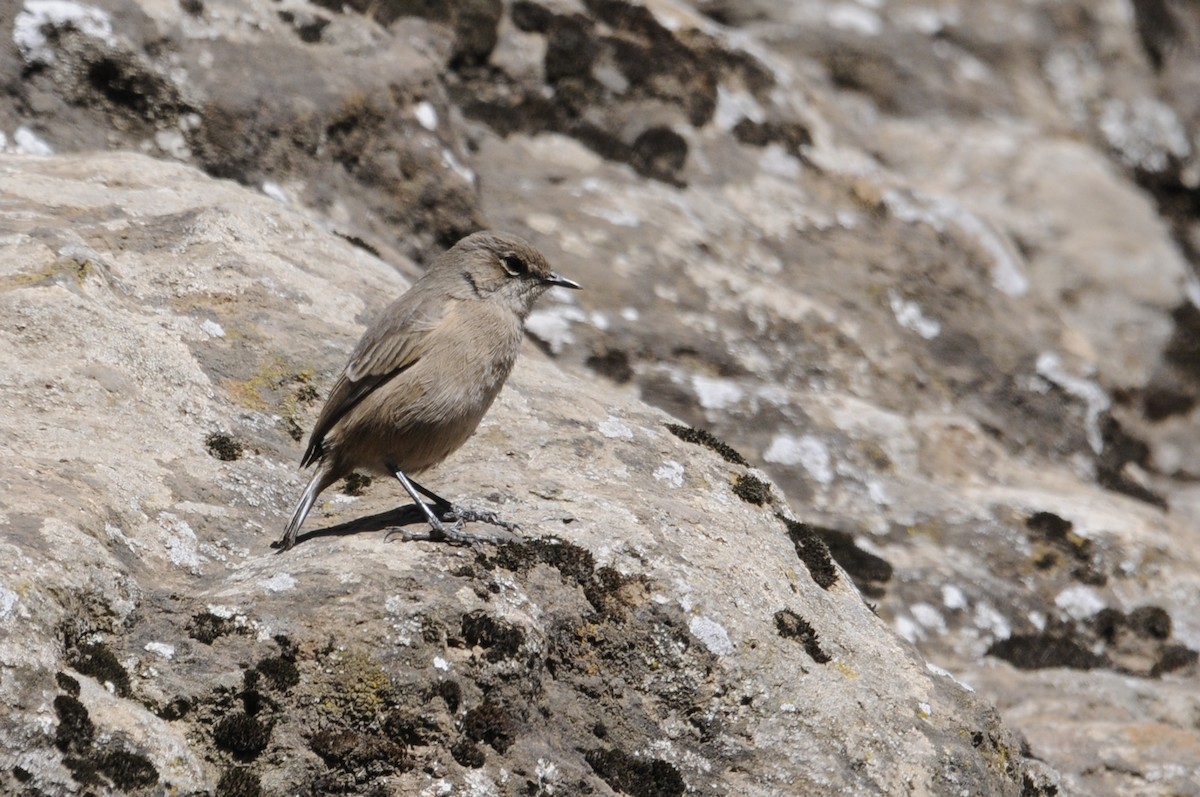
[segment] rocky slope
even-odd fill
[[[773,533],[826,544],[893,631],[983,695],[1024,738],[1025,752],[1060,772],[1062,791],[1091,794],[1194,794],[1200,778],[1197,488],[1200,292],[1196,287],[1200,12],[1178,0],[961,4],[894,1],[766,3],[581,0],[346,3],[120,0],[75,5],[26,0],[0,8],[0,126],[5,150],[39,153],[121,149],[186,162],[290,204],[347,244],[306,232],[290,246],[269,243],[267,202],[231,221],[212,209],[218,189],[190,175],[137,180],[159,168],[122,159],[9,166],[5,242],[56,241],[47,254],[7,265],[13,291],[56,287],[82,296],[105,257],[188,250],[194,214],[216,219],[203,240],[216,277],[140,264],[109,297],[161,308],[162,317],[123,336],[91,331],[105,313],[51,299],[27,321],[6,321],[13,363],[4,400],[46,420],[15,426],[12,447],[47,461],[10,466],[23,486],[67,476],[82,483],[42,491],[92,520],[85,562],[122,549],[122,511],[149,525],[99,593],[129,592],[123,611],[69,606],[65,587],[45,603],[46,616],[121,617],[47,640],[38,677],[67,672],[94,717],[81,647],[112,637],[127,670],[141,619],[194,611],[141,597],[191,544],[204,586],[178,587],[254,623],[246,605],[217,597],[218,572],[255,572],[274,515],[291,507],[295,444],[354,330],[395,289],[374,255],[411,276],[418,262],[484,223],[526,234],[589,289],[571,302],[546,303],[530,322],[538,340],[599,404],[635,411],[634,396],[717,435],[770,475],[801,524]],[[615,489],[614,501],[666,523],[680,510],[642,510],[689,486],[706,455],[661,436],[661,420],[558,418],[539,390],[566,379],[530,357],[502,412],[476,443],[490,454],[464,455],[444,469],[450,482],[574,516],[560,534],[595,560],[563,582],[592,595],[604,578],[656,578],[690,551],[636,556],[581,535],[600,510],[562,510],[563,494]],[[595,465],[596,483],[540,487],[486,466],[500,455],[546,477],[530,418],[625,466]],[[96,384],[62,404],[31,367],[59,333],[116,347],[108,361],[72,353],[74,376]],[[145,230],[112,195],[119,168],[145,192],[183,180],[197,196],[162,200],[178,217]],[[67,470],[61,465],[123,414],[129,434],[156,453]],[[5,536],[46,557],[50,506],[6,490]],[[281,789],[284,757],[195,751],[198,773],[229,771]],[[215,451],[252,451],[273,476],[220,480],[180,416],[205,429]],[[812,626],[824,647],[840,620],[808,603],[757,632],[726,631],[740,657],[748,640]],[[305,691],[316,668],[337,669],[289,626],[286,646],[229,655],[291,662]],[[608,746],[645,761],[666,760],[690,787],[735,789],[718,763],[706,781],[637,735]],[[424,761],[465,733],[470,694],[437,720]],[[488,657],[441,604],[440,631],[419,639]],[[598,789],[608,763],[575,741],[574,769]],[[1026,761],[986,788],[1051,788]],[[866,768],[862,780],[832,780],[846,792],[892,792],[897,784]],[[82,206],[114,230],[66,245]],[[661,585],[638,588],[689,615],[714,618]],[[769,791],[794,775],[739,763],[748,780]],[[713,460],[705,480],[728,486],[743,468]],[[40,728],[71,726],[40,691]],[[189,516],[173,500],[230,513],[220,523]],[[486,558],[461,577],[489,585],[499,565]],[[161,383],[144,408],[111,397]],[[46,761],[80,756],[68,740],[43,750]],[[89,167],[110,184],[85,202]],[[129,699],[146,706],[149,679],[131,681]],[[390,486],[371,485],[368,502],[395,502]],[[164,482],[162,457],[192,459]],[[393,544],[365,562],[415,555]],[[383,660],[390,690],[408,667]],[[321,551],[325,558],[368,537],[357,534]],[[335,507],[337,520],[362,514],[362,503]],[[344,619],[302,619],[341,634]],[[282,295],[311,308],[271,311]],[[11,597],[6,623],[32,608]],[[616,452],[625,444],[640,452],[637,468]],[[802,733],[789,755],[813,756]],[[144,508],[157,483],[165,508]],[[294,260],[312,263],[303,278],[287,270]],[[212,645],[249,643],[230,631]]]
[[[993,710],[886,630],[813,533],[793,519],[777,492],[731,450],[598,381],[565,375],[531,349],[497,409],[470,445],[435,477],[440,490],[497,509],[525,530],[507,543],[476,550],[389,540],[388,526],[408,522],[393,484],[376,482],[328,503],[294,550],[279,556],[269,550],[304,482],[294,463],[298,434],[368,316],[404,287],[393,269],[275,202],[177,165],[128,154],[61,157],[0,156],[6,255],[2,281],[4,374],[3,693],[10,710],[1,726],[5,793],[224,794],[435,793],[680,795],[803,791],[1016,794],[1046,780]]]

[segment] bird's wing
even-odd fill
[[[311,434],[301,465],[305,467],[324,455],[325,436],[349,411],[379,387],[415,364],[426,350],[428,334],[446,314],[449,304],[421,291],[410,291],[393,303],[364,335],[352,353],[348,364],[334,385]]]

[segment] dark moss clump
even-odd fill
[[[216,787],[216,797],[261,797],[263,793],[260,779],[258,775],[243,767],[234,767],[223,772]]]
[[[170,701],[159,709],[156,713],[160,718],[170,721],[181,719],[191,711],[192,707],[192,702],[187,698],[179,697]]]
[[[1192,650],[1181,644],[1174,644],[1164,646],[1149,673],[1150,677],[1157,678],[1166,673],[1177,671],[1195,665],[1200,659],[1200,654],[1196,651]]]
[[[628,354],[622,349],[607,349],[602,352],[593,354],[586,359],[585,364],[594,371],[611,379],[618,384],[625,384],[631,381],[634,375]]]
[[[55,744],[62,752],[81,752],[90,748],[95,736],[95,727],[85,706],[73,695],[59,695],[54,698],[53,704],[59,723],[55,732]]]
[[[1111,662],[1106,655],[1094,653],[1070,635],[1044,634],[1016,634],[992,644],[986,654],[1006,660],[1020,669],[1029,670],[1057,667],[1085,670],[1111,667]]]
[[[1140,636],[1157,640],[1166,640],[1171,636],[1172,628],[1172,622],[1169,613],[1160,607],[1154,606],[1143,606],[1135,609],[1129,613],[1126,621],[1129,627]]]
[[[211,455],[222,461],[234,461],[240,459],[244,453],[243,445],[226,433],[215,432],[208,435],[205,440],[206,448]]]
[[[463,720],[463,729],[468,738],[476,742],[486,743],[502,755],[513,743],[516,732],[516,725],[506,710],[492,702],[486,701],[467,712]]]
[[[545,564],[559,570],[565,577],[578,583],[589,580],[595,572],[595,559],[589,551],[553,536],[500,544],[492,557],[482,557],[481,562],[488,570],[498,566],[514,572],[525,572],[538,564]]]
[[[643,575],[626,576],[609,566],[598,568],[593,579],[583,585],[585,597],[600,616],[606,619],[619,619],[625,615],[626,608],[637,604],[635,596],[638,592],[645,594],[649,592],[648,586],[649,582]]]
[[[193,616],[187,627],[187,631],[190,637],[210,646],[218,638],[234,633],[245,633],[244,629],[232,618],[221,617],[210,612],[200,612]]]
[[[102,643],[88,643],[78,647],[69,658],[70,665],[79,672],[95,679],[101,683],[112,683],[117,694],[123,697],[128,696],[130,691],[130,681],[129,676],[112,651]]]
[[[442,739],[444,735],[441,727],[433,716],[417,714],[406,709],[399,708],[391,711],[384,720],[383,730],[387,737],[407,747],[432,745]]]
[[[1074,563],[1071,572],[1073,576],[1084,583],[1102,586],[1107,582],[1107,575],[1094,564],[1095,547],[1092,541],[1075,533],[1072,522],[1050,512],[1037,512],[1026,519],[1026,527],[1032,540],[1042,543],[1034,561],[1034,566],[1041,570],[1047,570],[1058,564],[1065,554],[1069,561]]]
[[[245,715],[255,716],[268,707],[278,709],[277,703],[257,688],[260,680],[260,673],[256,670],[244,670],[243,675],[243,690],[236,696],[240,699]]]
[[[1100,419],[1103,448],[1096,460],[1096,482],[1103,488],[1126,495],[1164,510],[1168,508],[1167,501],[1163,497],[1129,476],[1125,467],[1129,462],[1145,468],[1149,459],[1150,449],[1146,443],[1127,432],[1111,414],[1105,413]]]
[[[294,661],[284,655],[276,657],[266,657],[259,661],[255,669],[271,687],[280,691],[284,691],[298,684],[300,680],[299,671]]]
[[[877,598],[885,593],[884,585],[893,577],[894,569],[886,560],[865,550],[857,545],[853,534],[841,530],[816,526],[810,526],[816,535],[825,543],[833,560],[846,570],[857,587],[866,595]]]
[[[685,792],[686,786],[679,771],[669,763],[658,759],[645,760],[637,758],[617,749],[602,750],[596,749],[585,753],[585,759],[591,768],[615,791],[635,797],[678,797]]]
[[[797,555],[807,568],[815,583],[827,590],[837,582],[838,574],[828,547],[814,526],[785,518],[780,514],[779,518],[787,526],[788,534],[794,545]]]
[[[369,777],[379,777],[410,767],[406,749],[401,745],[380,735],[341,729],[327,729],[315,735],[310,744],[311,749],[324,760],[329,767],[350,771],[361,772]]]
[[[117,790],[126,792],[134,789],[152,786],[159,781],[159,773],[149,759],[143,756],[126,750],[117,749],[103,751],[96,754],[93,759],[96,770],[110,781]]]
[[[351,496],[359,496],[363,495],[372,482],[372,478],[368,475],[355,472],[345,478],[343,483],[342,492]]]
[[[578,584],[583,590],[586,598],[599,614],[605,617],[620,617],[624,612],[624,607],[631,603],[629,585],[644,584],[645,578],[625,576],[610,567],[596,568],[594,556],[587,550],[563,541],[554,536],[497,545],[493,556],[481,555],[476,563],[487,571],[499,567],[518,573],[524,573],[539,564],[545,564],[558,570],[565,582]]]
[[[513,657],[525,640],[525,633],[518,627],[493,617],[482,610],[478,610],[463,616],[461,622],[461,632],[468,646],[486,649],[485,657],[490,663]]]
[[[745,466],[749,465],[748,461],[737,451],[707,431],[683,425],[670,423],[665,425],[670,432],[685,442],[701,445],[712,450],[728,462],[738,465]]]
[[[80,686],[78,681],[71,676],[63,672],[58,672],[56,675],[56,682],[60,689],[74,697],[78,697],[80,693]]]
[[[1073,523],[1059,516],[1049,512],[1037,512],[1026,519],[1026,527],[1034,534],[1048,541],[1062,544],[1067,542],[1068,536],[1073,527]]]
[[[437,695],[442,698],[451,714],[456,713],[461,704],[462,696],[462,692],[461,687],[457,681],[440,681],[434,686],[434,690]]]
[[[53,704],[59,723],[55,732],[55,744],[64,754],[63,763],[72,773],[72,777],[78,782],[89,785],[109,785],[122,792],[155,784],[159,777],[157,770],[147,758],[119,747],[95,747],[95,727],[85,706],[72,693],[55,696]],[[76,695],[80,685],[65,674],[59,681],[67,688],[73,687]]]
[[[375,247],[361,238],[355,235],[334,230],[334,234],[342,238],[354,246],[361,249],[378,258],[382,257],[380,251]]]
[[[122,749],[108,750],[97,750],[93,748],[82,755],[66,755],[62,762],[71,772],[74,779],[82,784],[93,785],[108,785],[120,792],[127,792],[134,789],[151,786],[158,782],[159,775],[155,767],[147,758]]]
[[[779,143],[789,152],[799,156],[802,147],[812,143],[812,138],[810,130],[799,123],[761,122],[755,122],[744,117],[733,129],[734,136],[742,143],[758,147],[763,147],[771,143]]]
[[[481,768],[487,759],[482,748],[472,740],[463,738],[451,748],[451,753],[457,763],[467,768]]]
[[[736,496],[747,503],[760,506],[768,502],[772,496],[769,484],[749,474],[740,474],[734,480],[733,491]]]
[[[814,628],[804,619],[790,610],[780,610],[774,617],[779,634],[785,638],[794,639],[802,643],[807,653],[815,662],[823,664],[831,661],[831,657],[821,648],[818,636]]]
[[[218,747],[229,751],[242,758],[253,758],[258,756],[266,747],[269,742],[272,730],[272,725],[242,712],[237,712],[224,717],[213,730],[213,738]]]

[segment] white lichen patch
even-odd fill
[[[434,131],[438,126],[438,114],[434,105],[427,101],[421,101],[414,106],[414,114],[419,124],[428,131]]]
[[[924,638],[924,633],[920,626],[911,618],[905,615],[897,615],[893,622],[893,628],[898,635],[910,643],[915,643]]]
[[[1012,630],[1011,624],[1005,616],[988,603],[981,602],[976,608],[973,619],[974,624],[981,630],[989,632],[996,639],[1006,639],[1011,636]]]
[[[713,115],[713,123],[719,128],[726,131],[731,130],[742,120],[746,119],[756,123],[760,123],[765,120],[765,112],[753,95],[741,88],[730,88],[720,83],[717,88],[717,102],[715,111]]]
[[[175,647],[171,644],[160,642],[149,642],[144,645],[144,650],[167,660],[172,659],[175,654]]]
[[[101,9],[68,0],[26,0],[23,9],[15,15],[13,26],[13,42],[28,65],[55,63],[56,57],[48,33],[57,28],[69,27],[89,37],[99,39],[110,47],[116,44],[110,16]]]
[[[1059,356],[1052,352],[1046,352],[1039,355],[1036,366],[1037,375],[1056,385],[1069,394],[1083,401],[1086,406],[1085,432],[1090,446],[1095,454],[1099,455],[1103,447],[1103,439],[1100,427],[1100,416],[1110,408],[1111,400],[1099,384],[1091,380],[1073,375],[1067,372]]]
[[[944,232],[951,227],[956,229],[991,259],[992,285],[1006,295],[1016,297],[1025,295],[1029,288],[1029,283],[1021,268],[1015,248],[986,221],[953,199],[925,194],[920,192],[890,189],[884,192],[883,201],[890,213],[901,221],[926,224],[937,232]]]
[[[653,472],[654,478],[659,481],[664,482],[670,487],[677,488],[682,486],[684,478],[684,466],[680,463],[672,460],[668,460]]]
[[[581,210],[589,215],[602,220],[614,226],[629,228],[637,228],[641,223],[641,216],[636,212],[627,208],[613,208],[601,205],[591,204],[582,207]]]
[[[702,616],[693,616],[689,623],[689,632],[696,638],[713,654],[722,656],[731,655],[735,652],[735,648],[724,627],[712,619]]]
[[[14,591],[0,586],[0,620],[4,620],[13,615],[19,602],[19,595]]]
[[[943,605],[948,609],[952,611],[962,610],[968,608],[968,601],[963,591],[958,586],[946,584],[942,586],[941,592]]]
[[[0,151],[39,156],[48,156],[54,154],[53,147],[29,128],[24,126],[18,126],[14,132],[11,147],[7,141],[7,137],[0,133]]]
[[[294,577],[287,573],[280,572],[266,579],[257,581],[258,586],[268,592],[276,593],[288,591],[295,588],[297,583]]]
[[[815,437],[808,435],[798,438],[786,433],[779,433],[774,438],[762,457],[765,461],[788,466],[799,465],[814,479],[821,484],[830,484],[834,477],[832,458],[826,445]]]
[[[692,386],[702,407],[715,410],[725,409],[741,400],[745,393],[741,386],[727,379],[713,378],[697,374],[692,376]]]
[[[826,14],[826,20],[831,27],[866,36],[877,36],[883,31],[883,24],[879,15],[873,11],[855,3],[840,3],[830,7]]]
[[[217,338],[222,338],[226,335],[224,328],[218,323],[210,319],[206,319],[200,323],[200,330],[210,337]]]
[[[452,171],[469,184],[473,186],[476,181],[476,175],[474,171],[465,165],[461,163],[452,150],[445,148],[441,152],[442,165]]]
[[[905,299],[894,291],[889,290],[889,305],[898,323],[904,328],[914,332],[924,339],[929,340],[936,338],[941,332],[941,326],[940,322],[925,315],[917,303]]]
[[[1160,172],[1167,168],[1172,158],[1183,159],[1190,155],[1190,146],[1186,130],[1171,107],[1153,97],[1138,97],[1128,104],[1119,99],[1108,99],[1104,104],[1098,120],[1099,128],[1110,145],[1128,166],[1151,172]]]
[[[560,354],[565,347],[573,343],[575,338],[571,330],[573,324],[588,321],[587,316],[580,308],[565,304],[560,304],[533,311],[526,320],[526,330],[547,345],[554,354]]]
[[[199,551],[198,539],[194,531],[186,521],[169,512],[161,512],[158,517],[161,533],[167,556],[174,565],[195,574],[199,574],[201,565],[205,560]]]
[[[925,603],[917,603],[911,606],[911,611],[914,619],[922,626],[936,632],[944,634],[947,630],[945,620],[941,613],[932,605]]]
[[[274,181],[267,180],[262,183],[261,188],[263,194],[283,204],[288,204],[290,199],[285,189],[278,183]]]
[[[610,414],[607,418],[598,425],[598,429],[603,436],[610,439],[631,439],[635,436],[633,432],[625,423]]]
[[[1082,620],[1093,616],[1106,607],[1107,605],[1103,598],[1093,588],[1086,585],[1079,584],[1066,588],[1055,597],[1055,605],[1073,619]]]
[[[929,662],[926,662],[926,669],[933,674],[942,677],[948,678],[965,691],[970,692],[975,692],[974,688],[968,684],[961,681],[955,677],[952,673],[945,669]]]

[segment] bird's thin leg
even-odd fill
[[[434,502],[433,508],[442,520],[453,522],[480,522],[499,527],[511,532],[519,530],[520,526],[515,523],[503,520],[493,511],[473,509],[454,504],[430,490],[409,477],[409,483],[419,492]]]
[[[446,523],[436,515],[431,507],[419,495],[418,488],[399,468],[389,465],[389,468],[425,515],[432,530],[425,532],[415,532],[404,529],[400,531],[402,538],[409,541],[417,540],[442,541],[462,545],[468,545],[486,542],[497,543],[502,540],[492,535],[478,535],[466,533],[461,530],[467,519],[456,515],[455,521],[451,524]],[[419,490],[440,505],[452,506],[447,502],[424,488]]]

